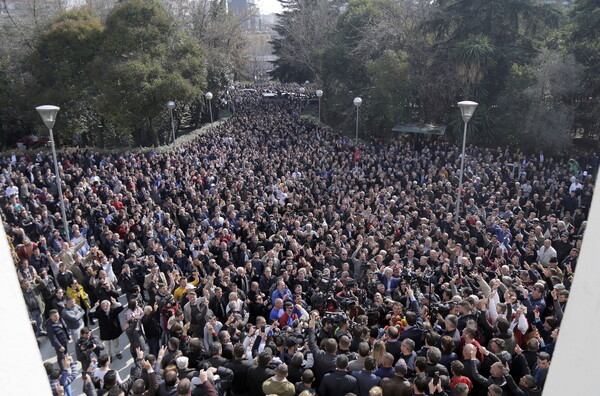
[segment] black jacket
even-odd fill
[[[318,389],[317,393],[321,396],[344,396],[348,393],[359,394],[358,382],[356,378],[352,376],[346,371],[336,370],[337,371],[325,375]]]
[[[99,308],[92,315],[99,320],[98,321],[100,332],[100,339],[104,341],[118,339],[123,332],[119,318],[119,313],[125,309],[121,306],[115,308],[111,308],[108,314],[107,314]]]
[[[308,345],[310,350],[313,355],[314,360],[314,364],[313,369],[315,377],[315,387],[319,387],[321,381],[325,375],[334,371],[336,367],[335,362],[338,355],[333,355],[326,352],[318,347],[316,343],[315,330],[314,328],[309,328],[308,333]]]
[[[252,363],[245,359],[239,360],[234,360],[227,362],[224,366],[232,371],[234,375],[231,387],[232,391],[237,394],[242,394],[246,393],[247,389],[247,383],[248,373],[251,366],[252,368]]]
[[[275,375],[275,371],[267,367],[253,366],[249,368],[247,379],[247,393],[248,393],[254,396],[265,396],[265,395],[262,389],[263,382],[269,378]]]
[[[423,331],[424,329],[423,320],[420,313],[419,305],[415,299],[411,299],[411,309],[417,316],[417,320],[414,326],[408,328],[403,331],[400,335],[399,340],[400,342],[408,338],[412,339],[415,343],[415,351],[420,350],[423,344],[422,337]]]
[[[387,341],[385,345],[386,351],[387,352],[391,353],[394,357],[394,364],[398,361],[402,354],[401,347],[401,341],[397,340],[395,341]]]

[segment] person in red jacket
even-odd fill
[[[469,392],[473,389],[473,385],[471,380],[467,377],[463,376],[464,366],[459,360],[456,360],[451,363],[451,370],[452,374],[450,387],[453,389],[455,388],[457,384],[462,383],[466,384],[468,388]]]

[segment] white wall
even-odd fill
[[[16,273],[4,228],[0,223],[0,357],[0,395],[34,395],[39,396],[52,395],[48,380],[43,365],[41,356],[29,318]]]
[[[543,396],[563,396],[574,395],[581,396],[592,395],[596,396],[600,394],[597,384],[597,376],[600,371],[600,345],[598,341],[600,333],[600,253],[598,249],[600,245],[600,187],[596,183],[592,205],[588,221],[588,228],[585,234],[567,307],[561,326],[558,340],[551,364],[549,373],[545,386]]]

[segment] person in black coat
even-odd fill
[[[224,366],[232,371],[234,375],[231,386],[232,396],[239,396],[248,395],[247,389],[248,376],[249,370],[252,365],[252,363],[245,358],[245,350],[243,344],[236,344],[233,349],[234,360],[227,362]]]
[[[209,302],[209,308],[222,323],[226,322],[227,317],[226,308],[228,301],[225,299],[224,294],[221,288],[217,287],[214,295]]]
[[[358,382],[356,378],[351,375],[347,372],[348,358],[346,355],[338,355],[336,359],[336,370],[332,373],[326,374],[323,378],[317,392],[320,396],[344,396],[348,393],[358,394],[359,392]]]
[[[248,371],[247,382],[247,389],[249,394],[255,396],[266,396],[262,389],[262,384],[269,378],[275,375],[275,371],[268,367],[272,359],[271,353],[267,352],[262,352],[258,357],[258,365],[250,367]]]
[[[56,352],[58,362],[61,369],[63,369],[63,362],[65,354],[68,353],[67,347],[70,339],[69,332],[64,321],[60,316],[57,310],[53,309],[49,311],[50,318],[46,320],[45,327],[46,327],[47,335]]]
[[[86,370],[90,364],[92,358],[97,358],[100,354],[104,347],[102,343],[96,336],[92,334],[92,330],[88,327],[83,327],[80,332],[80,337],[75,344],[76,353],[77,359],[81,362],[83,370]]]
[[[312,314],[309,322],[308,335],[308,345],[314,359],[314,364],[313,368],[315,376],[315,386],[318,390],[321,381],[325,375],[336,369],[337,343],[332,337],[325,340],[325,350],[320,349],[316,343],[315,326],[316,314]]]
[[[210,363],[211,367],[217,368],[225,365],[225,364],[230,361],[222,356],[223,349],[220,343],[217,342],[210,345],[210,349],[209,352],[211,356],[207,361]]]
[[[424,330],[423,320],[421,316],[419,304],[414,297],[414,291],[408,287],[407,291],[410,299],[411,310],[406,313],[406,319],[408,326],[404,329],[400,335],[399,340],[402,341],[407,338],[412,339],[415,343],[415,350],[420,350],[423,344],[422,339],[423,330]]]
[[[107,352],[111,357],[115,356],[120,359],[123,358],[119,349],[119,338],[123,331],[119,318],[119,313],[124,309],[121,304],[117,302],[113,297],[110,302],[106,300],[96,303],[90,312],[98,321],[100,333],[100,338],[104,344]]]
[[[162,330],[159,323],[159,318],[151,306],[146,306],[144,310],[144,315],[141,320],[141,322],[149,349],[149,353],[157,356],[159,351],[160,345],[160,339],[162,334]]]

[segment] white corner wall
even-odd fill
[[[600,370],[600,343],[598,342],[600,333],[600,253],[597,249],[600,247],[600,186],[596,184],[591,208],[588,220],[588,227],[584,237],[573,285],[571,290],[567,307],[561,326],[558,340],[551,364],[549,374],[545,384],[543,396],[564,396],[568,395],[587,396],[596,396],[600,394],[595,377]]]
[[[0,337],[0,395],[22,395],[51,396],[52,394],[43,364],[41,354],[31,325],[14,266],[13,261],[3,225],[0,224]]]

